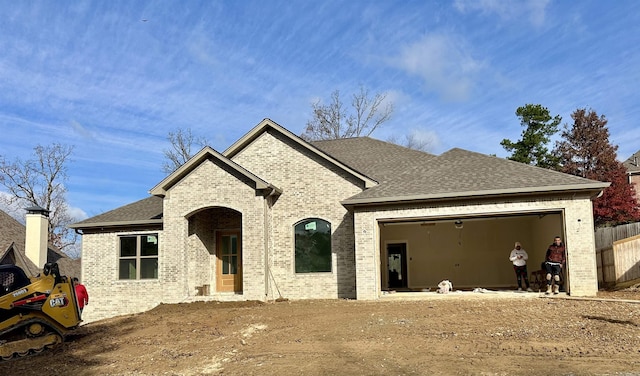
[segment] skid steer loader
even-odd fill
[[[81,323],[80,312],[75,293],[75,289],[71,278],[60,275],[57,264],[49,263],[44,266],[42,274],[29,278],[22,269],[14,265],[0,265],[0,362],[23,356],[41,352],[62,342],[67,334]]]

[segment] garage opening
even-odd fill
[[[515,274],[509,256],[515,242],[520,242],[529,255],[527,266],[529,275],[541,268],[548,246],[552,243],[555,236],[561,236],[564,240],[564,220],[562,211],[545,212],[429,218],[387,219],[379,220],[381,291],[416,291],[435,290],[440,281],[447,279],[453,283],[454,289],[463,290],[478,288],[495,289],[516,289],[517,285]],[[565,279],[569,276],[565,270]]]

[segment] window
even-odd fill
[[[149,235],[143,235],[121,236],[120,239],[119,262],[119,279],[123,280],[134,279],[158,279],[158,238],[157,234],[151,234]]]
[[[304,220],[295,225],[295,273],[301,273],[324,272],[331,272],[332,267],[331,256],[331,226],[329,222],[315,218]]]

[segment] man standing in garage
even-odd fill
[[[518,287],[518,291],[522,291],[522,281],[524,280],[526,287],[527,291],[531,292],[530,283],[528,277],[527,268],[526,263],[528,259],[528,255],[526,251],[522,248],[520,242],[515,242],[514,249],[511,251],[509,259],[513,264],[513,267],[516,275]]]
[[[546,294],[550,294],[552,291],[552,284],[553,286],[553,294],[559,294],[560,277],[565,261],[565,247],[560,237],[556,236],[553,243],[549,247],[546,253],[545,262],[547,285],[547,289]]]

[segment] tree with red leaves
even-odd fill
[[[593,206],[595,226],[615,225],[631,222],[640,221],[640,207],[634,196],[636,189],[628,182],[625,168],[621,162],[617,161],[617,146],[611,145],[607,126],[607,120],[604,115],[598,116],[594,110],[578,109],[571,114],[574,122],[571,128],[565,125],[562,135],[563,141],[556,143],[555,153],[560,159],[559,171],[594,180],[611,182],[611,185],[604,190],[603,195],[595,200]]]

